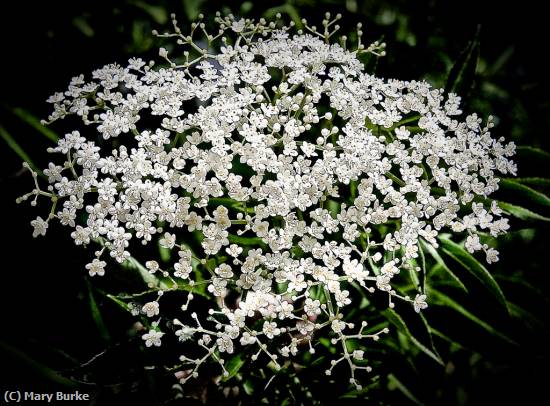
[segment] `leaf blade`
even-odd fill
[[[540,159],[546,160],[550,160],[550,153],[539,148],[530,146],[517,146],[517,149],[518,153],[522,154],[535,156]]]
[[[420,342],[417,338],[413,336],[402,317],[396,312],[390,308],[383,311],[384,314],[390,323],[394,324],[400,331],[406,335],[409,339],[419,350],[423,352],[435,361],[442,366],[444,366],[444,362],[434,348],[432,352],[427,346]]]
[[[453,280],[460,288],[466,292],[468,292],[468,290],[461,280],[456,275],[447,265],[434,247],[430,244],[421,239],[420,241],[422,248],[427,250],[434,259],[442,268]]]
[[[479,40],[480,28],[479,25],[474,38],[469,43],[459,56],[449,73],[445,89],[445,94],[452,93],[463,94],[467,94],[470,89],[474,79],[479,59],[479,53],[480,45]]]
[[[523,195],[531,201],[529,202],[534,202],[543,206],[550,207],[550,198],[544,194],[530,187],[511,179],[505,178],[499,180],[499,188],[503,190],[512,192],[515,194],[519,193]]]
[[[227,369],[228,375],[223,377],[222,380],[224,382],[228,381],[236,375],[245,363],[245,360],[243,359],[241,354],[236,354],[238,355],[233,356],[228,362],[224,364],[226,371]]]
[[[526,220],[527,221],[531,220],[538,221],[546,221],[550,222],[550,218],[541,215],[523,207],[515,205],[505,202],[498,202],[499,207],[506,212],[511,215],[522,220]]]
[[[17,154],[23,161],[28,163],[31,168],[38,173],[42,173],[37,167],[29,156],[15,140],[7,131],[4,127],[0,125],[0,137],[5,141],[9,148]]]
[[[466,309],[461,305],[457,302],[452,299],[448,296],[434,289],[429,288],[429,296],[433,305],[440,306],[448,307],[453,309],[459,313],[484,329],[490,333],[499,337],[505,341],[513,345],[517,346],[518,344],[513,340],[503,333],[493,327],[488,323],[482,320]]]
[[[89,280],[86,279],[90,309],[92,317],[99,331],[100,335],[105,342],[110,342],[111,338],[98,306],[94,296],[92,286]]]
[[[548,178],[536,177],[526,177],[522,178],[514,178],[515,181],[519,183],[529,185],[536,186],[544,188],[546,188],[550,187],[550,179]]]
[[[392,386],[396,389],[397,389],[407,398],[415,404],[421,406],[424,404],[415,396],[412,393],[394,374],[389,374],[388,377],[388,386]]]
[[[496,281],[486,268],[460,245],[446,238],[439,238],[442,246],[442,251],[461,265],[482,283],[493,295],[506,310],[509,313],[507,302],[500,287]]]
[[[59,137],[56,133],[42,124],[39,119],[26,110],[17,107],[12,109],[13,114],[29,125],[47,138],[54,143],[57,144]]]

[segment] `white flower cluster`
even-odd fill
[[[390,308],[394,297],[409,303],[418,312],[428,306],[421,285],[414,299],[397,292],[392,281],[404,269],[418,272],[419,238],[437,248],[437,234],[443,231],[466,232],[468,251],[485,250],[489,263],[498,259],[496,251],[481,243],[476,232],[482,230],[496,236],[509,228],[497,205],[485,199],[499,187],[495,173],[515,173],[514,145],[490,137],[491,122],[484,126],[475,113],[460,121],[460,98],[419,81],[384,80],[366,73],[358,57],[362,52],[383,56],[385,44],[361,45],[361,27],[357,27],[358,47],[348,51],[345,36],[337,44],[329,40],[339,28],[328,14],[322,32],[304,22],[307,33],[273,23],[216,16],[219,31],[210,35],[204,22],[194,23],[186,36],[174,22],[175,32],[157,36],[174,38],[188,49],[172,60],[164,47],[159,52],[168,65],[157,69],[139,59],[131,59],[127,66],[109,65],[94,71],[89,82],[82,75],[72,79],[68,90],[50,97],[54,110],[48,122],[76,114],[89,127],[67,134],[51,152],[61,156],[62,164],[51,163],[44,171],[50,186],[41,190],[34,172],[36,189],[19,199],[46,196],[53,202],[49,217],[33,219],[34,236],[44,235],[53,219],[70,228],[76,245],[100,242],[101,248],[86,267],[90,275],[104,275],[108,255],[120,263],[134,259],[129,251],[140,252],[134,241],[158,244],[177,258],[167,267],[149,257],[145,269],[168,280],[157,299],[131,308],[153,319],[161,314],[163,292],[173,290],[188,291],[180,319],[167,324],[158,318],[144,337],[146,346],[159,346],[168,328],[176,326],[175,334],[182,343],[192,339],[205,351],[198,359],[181,356],[182,363],[191,365],[192,370],[181,377],[182,382],[196,375],[201,364],[211,357],[225,370],[222,356],[252,345],[257,348],[253,361],[263,354],[279,369],[281,360],[305,348],[313,353],[319,330],[329,329],[342,353],[327,372],[344,359],[350,366],[352,383],[359,386],[355,374],[358,369],[368,370],[361,350],[348,351],[347,340],[376,339],[386,330],[364,333],[365,323],[357,328],[345,315],[353,305],[350,290],[358,289],[367,294],[388,294]],[[213,297],[208,317],[202,320],[188,309],[198,285],[208,285],[204,293]],[[219,51],[214,46],[221,39]]]

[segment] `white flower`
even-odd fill
[[[354,350],[352,354],[353,359],[358,360],[363,360],[364,358],[364,351],[362,350]]]
[[[157,347],[161,346],[161,339],[164,334],[163,332],[153,330],[149,330],[149,332],[143,335],[142,338],[145,342],[146,347],[157,346]]]
[[[245,20],[241,18],[241,19],[237,21],[233,21],[232,25],[231,23],[231,28],[234,32],[239,33],[243,31],[245,27]]]
[[[252,229],[256,234],[258,237],[262,238],[267,236],[269,223],[265,221],[261,222],[256,222],[252,228]]]
[[[311,317],[318,315],[321,313],[320,305],[320,301],[318,300],[312,300],[311,298],[307,298],[305,302],[304,309],[305,312]]]
[[[142,308],[142,312],[146,314],[148,318],[149,317],[153,317],[159,315],[159,304],[157,301],[153,301],[145,304]]]
[[[77,225],[75,229],[76,230],[71,233],[71,236],[74,240],[76,245],[88,244],[90,241],[90,234],[89,230],[79,225]]]
[[[334,292],[334,296],[337,306],[342,307],[343,307],[351,303],[351,299],[349,297],[349,291],[347,290],[339,290],[339,289]]]
[[[48,176],[48,180],[50,184],[51,183],[60,182],[62,179],[61,173],[63,169],[60,165],[56,165],[50,162],[48,165],[48,168],[43,171],[46,176]]]
[[[159,56],[163,58],[167,58],[168,57],[168,53],[166,49],[162,47],[160,48],[159,49]]]
[[[57,213],[57,216],[61,224],[66,226],[75,227],[76,212],[73,210],[65,208],[63,208],[63,210]]]
[[[486,260],[488,264],[493,263],[498,261],[499,259],[499,252],[496,250],[492,248],[489,248],[486,253]]]
[[[229,354],[233,353],[234,349],[233,343],[232,341],[227,335],[223,335],[223,336],[217,339],[216,341],[217,347],[218,349],[221,353],[226,352]]]
[[[128,62],[130,68],[135,70],[139,70],[146,64],[142,59],[138,58],[130,58]]]
[[[482,249],[482,246],[478,235],[469,235],[466,239],[465,243],[465,247],[470,253],[474,253],[474,252]]]
[[[368,272],[364,269],[362,264],[356,259],[350,261],[348,257],[345,257],[343,265],[343,269],[344,273],[354,280],[358,281],[362,281],[368,276]]]
[[[188,279],[190,274],[191,273],[193,268],[189,261],[186,261],[186,260],[182,258],[179,262],[174,265],[174,276],[183,279]]]
[[[227,264],[220,264],[220,266],[215,269],[215,273],[219,275],[220,277],[225,278],[229,278],[233,277],[234,273],[232,271],[231,266],[230,266]]]
[[[35,220],[31,221],[31,225],[32,225],[34,229],[32,234],[35,238],[40,235],[45,235],[48,228],[48,223],[38,216]]]
[[[391,278],[392,276],[397,274],[401,271],[398,270],[400,269],[395,266],[395,262],[393,261],[389,261],[389,262],[385,264],[381,267],[380,272],[387,275]]]
[[[149,272],[153,274],[159,270],[160,268],[160,267],[157,261],[151,260],[152,261],[147,261],[145,264],[145,266]]]
[[[281,332],[280,328],[278,328],[276,323],[274,322],[265,321],[263,325],[262,331],[263,331],[266,336],[270,339],[273,339],[275,335],[276,336],[280,334]]]
[[[185,224],[187,225],[190,232],[196,230],[200,230],[202,227],[202,218],[195,213],[197,212],[191,212],[185,220]]]
[[[282,301],[280,305],[280,310],[278,315],[279,319],[291,318],[293,317],[294,307],[292,304],[286,301]]]
[[[243,250],[242,247],[239,246],[235,244],[231,244],[227,249],[226,247],[226,252],[231,256],[236,258],[237,257],[241,254]]]
[[[195,330],[187,326],[181,326],[183,327],[175,332],[175,333],[179,340],[179,341],[184,342],[188,340],[194,335],[195,331]]]
[[[311,322],[301,320],[296,323],[296,327],[299,333],[303,335],[308,335],[314,330],[315,326],[315,324]]]
[[[128,309],[132,315],[133,316],[137,316],[141,314],[141,310],[142,306],[139,304],[135,302],[131,302],[129,303],[128,304]]]
[[[250,333],[246,332],[244,332],[241,337],[240,342],[241,345],[250,345],[255,343],[256,342],[256,338],[251,335]]]
[[[172,249],[175,245],[176,241],[176,237],[175,234],[172,234],[168,232],[166,232],[163,238],[159,240],[159,244],[163,247],[168,249]]]
[[[331,324],[332,331],[336,333],[340,333],[345,329],[346,325],[346,323],[340,320],[336,319],[337,320],[333,320]]]
[[[413,302],[414,310],[418,313],[422,310],[427,308],[428,306],[426,302],[427,296],[424,294],[417,294]]]
[[[391,287],[390,283],[391,281],[391,277],[386,274],[381,274],[376,276],[376,284],[378,288],[379,289],[383,291],[391,291]]]
[[[94,276],[97,275],[102,276],[106,273],[104,269],[107,263],[96,258],[91,262],[84,267],[88,270],[90,276]]]

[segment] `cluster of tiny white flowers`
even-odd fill
[[[281,359],[295,355],[304,348],[313,353],[318,332],[326,327],[333,336],[332,345],[341,344],[341,358],[332,361],[327,376],[339,362],[346,360],[351,370],[351,382],[360,388],[355,373],[360,369],[368,370],[362,350],[348,351],[347,340],[378,339],[386,330],[365,333],[366,322],[357,327],[346,318],[346,309],[352,307],[351,286],[370,294],[387,294],[391,308],[395,297],[408,303],[418,312],[428,307],[422,285],[414,298],[397,293],[391,280],[403,270],[419,271],[419,238],[436,247],[438,232],[467,232],[466,247],[470,252],[485,250],[488,263],[498,260],[497,251],[480,242],[477,231],[487,231],[494,237],[509,228],[496,203],[485,199],[499,187],[495,173],[515,173],[514,145],[490,137],[491,119],[486,125],[473,113],[460,122],[460,98],[419,81],[385,80],[366,73],[358,55],[368,53],[383,57],[385,44],[362,45],[360,25],[356,31],[358,45],[350,51],[343,36],[332,42],[340,16],[325,18],[322,32],[304,22],[306,33],[274,22],[247,20],[217,14],[218,33],[209,33],[202,17],[184,35],[174,19],[174,33],[154,34],[164,38],[175,37],[187,50],[171,58],[164,47],[158,52],[168,65],[158,68],[139,59],[130,59],[126,67],[113,64],[94,71],[89,82],[81,75],[72,79],[68,90],[50,97],[54,109],[48,123],[75,114],[90,128],[88,137],[74,130],[48,151],[62,156],[63,164],[50,163],[44,173],[50,185],[42,189],[34,172],[35,190],[19,199],[45,197],[53,201],[49,216],[33,220],[34,236],[44,235],[53,219],[72,229],[71,235],[77,245],[99,242],[100,248],[86,268],[90,275],[104,275],[109,255],[119,263],[132,260],[133,241],[158,244],[177,258],[165,268],[154,259],[145,260],[145,269],[166,281],[153,302],[127,305],[133,313],[155,318],[161,314],[163,292],[180,290],[188,295],[180,318],[164,324],[160,317],[143,337],[146,346],[159,346],[166,330],[172,329],[180,342],[194,341],[205,351],[199,358],[179,357],[193,369],[180,376],[182,382],[197,376],[198,367],[210,358],[219,363],[226,374],[223,355],[241,351],[242,347],[257,346],[252,362],[263,353],[279,369]],[[201,320],[189,307],[199,284],[208,286],[204,293],[214,296],[208,318]]]

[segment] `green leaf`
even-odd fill
[[[455,274],[447,265],[433,246],[422,239],[420,239],[420,244],[422,249],[430,253],[430,254],[441,267],[451,278],[455,283],[458,286],[466,292],[469,292],[465,286],[459,278]]]
[[[241,246],[257,246],[268,247],[265,243],[261,238],[257,237],[246,237],[238,236],[233,234],[229,234],[228,237],[229,242],[233,244],[237,244]]]
[[[398,330],[405,334],[411,342],[419,348],[423,352],[439,364],[445,366],[442,360],[435,349],[435,348],[430,349],[425,345],[421,343],[418,339],[413,336],[402,317],[392,309],[388,309],[383,311],[384,314],[390,322],[398,328]],[[429,331],[427,333],[431,338]]]
[[[450,352],[454,352],[458,349],[462,349],[466,350],[470,352],[475,352],[475,351],[463,345],[455,340],[456,339],[451,338],[444,334],[440,331],[432,327],[430,327],[430,332],[434,335],[446,341],[450,344]]]
[[[543,216],[523,207],[504,202],[498,202],[499,207],[506,212],[511,215],[522,220],[548,221],[550,221],[550,218]]]
[[[242,3],[240,7],[241,14],[243,14],[243,15],[248,13],[252,10],[254,3],[250,1],[246,1]]]
[[[519,183],[524,184],[541,187],[542,188],[546,188],[550,187],[550,179],[548,178],[534,177],[528,177],[524,178],[514,178],[515,181]]]
[[[161,261],[165,262],[165,263],[170,261],[171,257],[171,250],[165,247],[164,247],[159,243],[158,245],[159,253],[161,260]]]
[[[498,279],[509,283],[515,285],[517,289],[521,288],[526,290],[528,295],[537,295],[538,297],[537,299],[543,300],[545,302],[550,304],[550,298],[546,295],[544,291],[538,287],[532,284],[523,277],[518,275],[496,275]]]
[[[420,117],[420,115],[419,114],[415,114],[411,116],[403,119],[393,125],[388,129],[386,130],[390,131],[394,131],[395,129],[410,123],[417,123]]]
[[[131,256],[122,264],[123,269],[135,270],[137,271],[146,285],[153,288],[165,290],[170,290],[173,286],[173,282],[158,277],[154,274],[151,274],[138,260]],[[206,293],[205,284],[197,284],[192,287],[185,283],[181,283],[181,280],[175,279],[178,286],[178,290],[191,291],[195,294],[208,298],[211,297]],[[200,273],[196,269],[197,261],[193,260],[195,272],[196,282],[201,282],[203,279]]]
[[[430,346],[433,350],[436,355],[441,359],[441,357],[437,351],[434,343],[432,334],[431,333],[430,325],[429,325],[427,320],[422,312],[418,314],[421,320],[427,334],[429,340]]]
[[[137,1],[132,3],[137,7],[145,11],[157,24],[161,25],[165,24],[168,20],[167,12],[164,7],[151,5],[145,2],[141,1]]]
[[[327,357],[325,356],[320,356],[312,362],[311,361],[310,367],[317,367],[323,365],[325,362]]]
[[[480,28],[479,25],[474,38],[463,51],[453,66],[448,76],[447,83],[445,87],[445,94],[451,93],[455,93],[463,95],[467,95],[472,86],[474,79],[479,58],[479,53],[480,45],[479,40]]]
[[[123,263],[122,267],[126,269],[138,271],[142,279],[149,287],[153,287],[154,288],[143,292],[127,295],[112,295],[106,294],[106,296],[113,300],[117,299],[131,299],[131,298],[147,294],[152,292],[156,292],[160,289],[169,290],[174,286],[172,282],[167,283],[167,279],[158,278],[157,276],[151,273],[137,260],[133,257],[131,257]],[[210,295],[206,291],[206,284],[196,283],[193,287],[181,280],[176,278],[175,280],[178,286],[178,290],[182,290],[188,292],[210,299]],[[195,282],[202,282],[204,279],[201,273],[195,268],[200,262],[193,260],[195,275]],[[125,307],[126,303],[122,302]]]
[[[515,51],[514,46],[510,45],[504,50],[496,60],[484,73],[486,77],[492,77],[497,74],[503,71],[513,55]]]
[[[138,271],[143,281],[150,287],[156,287],[162,289],[168,289],[169,287],[166,283],[153,274],[151,274],[147,268],[146,268],[137,260],[134,257],[130,256],[122,265],[123,268]]]
[[[488,270],[460,245],[446,238],[440,238],[441,246],[444,253],[452,258],[478,279],[494,296],[503,306],[508,313],[507,303],[503,293],[500,287]]]
[[[23,161],[27,162],[32,169],[38,173],[42,173],[37,167],[26,152],[22,149],[12,136],[0,125],[0,137],[4,139],[7,144]]]
[[[395,389],[399,390],[402,394],[410,400],[417,405],[423,405],[423,404],[418,398],[414,396],[410,390],[400,381],[397,378],[394,374],[389,374],[388,377],[388,388],[391,390],[395,390]]]
[[[37,118],[29,112],[21,108],[13,108],[12,110],[13,114],[20,118],[23,121],[35,129],[47,138],[53,142],[57,144],[59,138],[57,134],[53,131],[47,127],[42,124],[38,118]]]
[[[518,345],[517,343],[504,334],[493,327],[488,323],[480,319],[469,311],[467,310],[461,305],[446,295],[440,292],[430,288],[428,294],[430,298],[431,304],[438,306],[443,306],[451,308],[492,334],[499,337],[505,341],[513,345]]]
[[[319,340],[320,343],[325,347],[326,347],[331,354],[335,354],[336,353],[336,349],[335,347],[328,338],[324,337],[320,337]]]
[[[543,332],[548,335],[550,332],[550,328],[546,324],[546,323],[532,313],[518,305],[509,301],[509,306],[511,311],[511,315],[515,318],[523,322],[523,324],[531,327],[534,332],[535,330],[539,336]]]
[[[419,252],[421,271],[421,276],[420,280],[421,292],[425,292],[426,281],[427,277],[427,273],[426,262],[424,252],[422,246],[420,246]]]
[[[109,342],[110,340],[110,335],[106,326],[103,319],[96,301],[95,300],[90,281],[87,278],[86,281],[88,291],[88,295],[91,313],[94,321],[98,329],[100,334],[104,341]]]
[[[303,24],[300,17],[297,9],[291,4],[288,3],[283,5],[271,8],[265,11],[263,16],[268,19],[272,19],[278,13],[285,13],[289,15],[289,16],[295,24],[298,29],[303,29]]]
[[[336,201],[331,199],[327,199],[325,205],[327,210],[329,211],[333,218],[336,218],[339,213],[340,213],[341,209],[341,205],[340,203]]]
[[[546,160],[550,160],[550,153],[539,148],[530,146],[517,146],[517,151],[519,155],[524,155],[527,157],[536,157],[537,159]]]
[[[30,357],[27,352],[13,346],[0,340],[0,347],[3,363],[5,363],[7,356],[17,361],[17,367],[24,367],[36,372],[39,375],[43,377],[53,384],[71,388],[78,387],[77,383],[63,376],[58,372]]]
[[[228,373],[228,375],[223,377],[222,379],[223,383],[227,381],[236,375],[245,363],[245,360],[243,359],[242,354],[237,354],[227,361],[224,365]]]
[[[356,180],[350,180],[349,186],[350,192],[350,201],[353,202],[357,196],[357,191],[358,181]]]
[[[249,379],[248,379],[243,382],[243,388],[246,394],[250,396],[253,396],[255,391],[254,383]]]
[[[514,180],[510,179],[501,179],[499,183],[499,188],[505,191],[509,191],[515,195],[520,194],[526,197],[532,202],[548,207],[550,207],[550,198],[544,194],[533,189]]]
[[[72,20],[73,25],[84,35],[90,38],[94,36],[94,31],[92,27],[91,27],[86,19],[82,17],[77,17]]]
[[[121,300],[115,295],[103,293],[104,295],[115,303],[124,310],[130,312],[132,312],[131,311],[126,303],[122,300]]]
[[[205,0],[185,0],[183,1],[184,9],[185,13],[189,21],[193,21],[197,19],[198,15],[199,15],[201,6],[204,1]]]
[[[235,205],[240,205],[241,203],[233,199],[226,197],[216,197],[209,199],[208,203],[215,206],[222,205],[228,207],[237,206]]]

